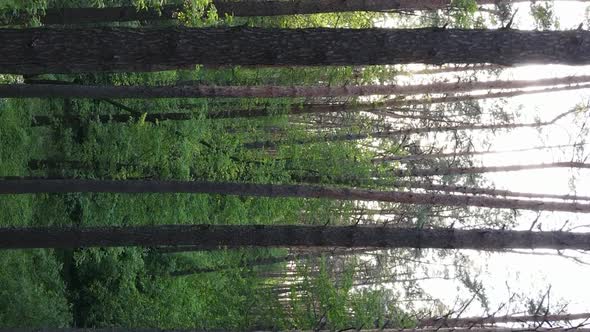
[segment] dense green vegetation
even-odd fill
[[[320,274],[307,276],[302,286],[310,290],[304,298],[293,293],[291,305],[280,304],[271,287],[282,279],[263,277],[263,272],[281,271],[286,262],[256,266],[256,260],[287,255],[286,250],[221,249],[209,252],[161,253],[158,249],[117,248],[106,249],[4,251],[0,253],[0,299],[0,325],[5,326],[85,326],[247,328],[313,328],[323,313],[326,327],[335,328],[372,324],[386,313],[385,297],[374,291],[352,292],[352,272],[336,279],[319,257],[297,268],[312,271],[312,266],[320,266]],[[310,135],[304,124],[284,130],[290,119],[285,114],[289,107],[300,104],[304,100],[117,100],[6,100],[0,104],[0,176],[26,176],[131,179],[135,178],[290,183],[294,174],[314,172],[325,182],[330,176],[357,175],[370,172],[369,156],[352,144],[291,145],[274,151],[247,149],[242,146],[245,142],[279,135],[294,138]],[[185,194],[163,195],[68,194],[64,195],[0,196],[0,218],[3,226],[90,225],[138,225],[204,223],[234,224],[335,223],[347,222],[346,212],[352,204],[317,200],[256,198]],[[148,74],[129,73],[47,76],[28,78],[34,80],[56,80],[83,83],[126,85],[174,84],[179,81],[196,81],[203,84],[308,84],[320,81],[340,84],[351,77],[352,68],[314,69],[199,68]],[[26,11],[32,25],[38,25],[34,18],[47,6],[98,5],[72,1],[27,3],[4,1],[0,8],[12,10],[17,17]],[[272,117],[217,119],[209,116],[229,111],[265,107],[277,115]],[[193,115],[193,120],[145,122],[147,113],[185,112]],[[319,26],[332,19],[319,16],[309,21],[282,18],[271,23],[279,26]],[[99,114],[130,114],[129,121],[122,123],[98,121]],[[174,276],[171,272],[195,269],[216,271]],[[2,76],[2,83],[23,79],[15,76]],[[49,125],[34,122],[41,116],[49,116]],[[376,73],[368,71],[359,80],[371,80]],[[348,310],[352,306],[355,313],[352,323]]]
[[[2,252],[2,309],[4,326],[19,326],[30,313],[37,312],[27,324],[34,326],[102,326],[223,327],[242,328],[268,324],[272,326],[309,326],[309,321],[299,317],[291,322],[276,301],[261,285],[265,283],[247,263],[258,258],[287,254],[283,251],[221,250],[209,253],[160,254],[156,251],[137,249],[86,249],[70,252],[56,251]],[[217,107],[205,101],[121,101],[133,109],[163,112],[176,109],[183,103],[192,103],[189,111],[195,114],[195,120],[147,123],[139,116],[124,123],[101,123],[94,120],[97,114],[122,111],[103,101],[79,100],[3,100],[1,113],[1,176],[33,176],[128,179],[133,178],[182,179],[283,183],[291,181],[289,170],[306,166],[324,174],[339,169],[319,158],[344,161],[361,156],[353,147],[329,146],[288,147],[271,155],[264,151],[249,151],[240,147],[245,135],[260,134],[255,128],[266,126],[279,126],[287,121],[286,116],[249,120],[240,119],[222,120],[205,118],[207,111]],[[21,226],[74,225],[82,227],[93,225],[133,225],[203,223],[316,223],[328,220],[338,224],[331,211],[346,209],[346,204],[316,200],[255,198],[181,194],[167,195],[72,195],[10,196],[0,197],[2,220],[5,225]],[[141,76],[133,74],[75,79],[110,80],[114,84],[165,82],[178,79],[176,72]],[[58,116],[51,126],[35,126],[32,116],[61,114],[75,115],[81,119],[76,123],[61,123]],[[214,273],[202,273],[185,277],[169,277],[170,272],[196,266],[200,268],[235,267]],[[340,294],[344,285],[334,289],[335,294],[318,294],[324,298]],[[190,74],[204,78],[211,73],[198,70]],[[245,308],[269,308],[256,313],[244,312]],[[340,315],[333,324],[344,324]]]
[[[375,163],[373,158],[420,153],[419,142],[404,136],[376,142],[321,140],[335,134],[355,134],[385,131],[396,127],[379,112],[348,112],[288,115],[290,109],[307,104],[343,104],[368,103],[354,98],[278,99],[214,99],[99,100],[75,99],[0,99],[0,176],[99,179],[165,179],[282,184],[303,182],[390,190],[397,179],[392,175],[399,163]],[[336,251],[234,248],[203,251],[169,248],[133,248],[0,251],[0,327],[131,327],[259,329],[358,329],[384,326],[407,327],[416,324],[397,302],[397,294],[392,289],[371,287],[376,281],[393,279],[393,271],[378,271],[379,266],[400,267],[403,260],[417,260],[420,252],[400,251],[379,257],[389,264],[371,266],[364,257]],[[443,224],[456,217],[463,224],[486,223],[490,225],[510,224],[514,219],[513,213],[494,213],[466,208],[448,211],[430,206],[401,206],[394,204],[361,205],[351,202],[316,199],[243,197],[196,194],[48,194],[40,195],[0,196],[0,226],[117,226],[175,224],[346,224],[383,222],[417,228]],[[393,83],[403,71],[391,66],[310,68],[284,68],[200,67],[150,73],[83,74],[79,75],[0,76],[0,83],[35,83],[127,85],[173,85],[177,83],[215,85],[325,85]],[[457,1],[453,11],[415,18],[381,13],[348,13],[249,18],[216,17],[204,0],[188,1],[176,20],[145,22],[107,23],[116,26],[164,26],[182,24],[191,26],[244,25],[268,27],[372,27],[387,15],[401,25],[449,23],[458,27],[481,27],[484,23],[473,1]],[[0,0],[0,20],[6,27],[41,26],[39,18],[46,8],[58,7],[134,5],[141,9],[162,6],[157,0],[38,0],[32,1]],[[456,113],[458,118],[478,123],[484,114],[476,101],[446,105],[420,105],[434,114]],[[400,116],[405,109],[387,115],[397,119],[410,118],[414,126],[428,127],[452,124],[448,117],[433,120]],[[443,183],[479,184],[480,177],[473,175],[464,178],[444,177]],[[284,142],[271,148],[251,148],[248,143],[267,140]],[[155,120],[150,116],[183,113],[183,120]],[[381,212],[396,209],[397,220],[378,217]],[[455,132],[456,141],[469,146],[469,139]],[[268,116],[250,116],[251,110],[263,110]],[[304,138],[318,138],[313,144],[299,144]],[[421,295],[408,285],[407,297]],[[456,160],[454,165],[472,165],[468,160]],[[434,161],[424,161],[425,166],[438,166]],[[411,276],[411,267],[404,267],[406,275]],[[476,283],[466,278],[467,288]]]

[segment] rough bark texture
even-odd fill
[[[126,227],[65,228],[0,228],[0,248],[64,248],[97,247],[181,245],[197,246],[207,248],[222,246],[295,247],[303,246],[336,247],[420,248],[471,249],[542,248],[553,249],[590,249],[590,234],[584,233],[556,232],[508,231],[501,230],[411,229],[365,226],[312,226],[290,225],[271,226],[265,225],[166,225],[160,226]]]
[[[473,206],[495,208],[522,209],[538,211],[542,210],[590,213],[590,204],[538,201],[462,195],[438,194],[428,194],[392,191],[379,191],[358,189],[300,185],[283,185],[205,182],[189,181],[107,180],[48,179],[47,179],[0,180],[0,194],[13,194],[66,193],[76,192],[93,193],[202,193],[246,196],[320,198],[349,200],[378,201],[412,204],[420,204],[454,206]]]
[[[567,195],[549,194],[522,192],[489,188],[447,185],[440,185],[416,182],[396,182],[392,184],[396,187],[418,188],[427,190],[478,195],[502,196],[507,197],[520,197],[538,199],[554,199],[580,201],[590,201],[590,196]]]
[[[7,328],[0,328],[0,332],[210,332],[213,330],[191,329],[170,329],[148,328]],[[396,329],[387,328],[383,329],[375,329],[357,330],[360,332],[531,332],[531,328],[508,328],[490,327],[482,328],[474,327],[472,328],[424,328]],[[537,327],[532,331],[539,332],[569,332],[573,331],[582,332],[590,332],[590,328],[551,328]],[[290,332],[333,332],[330,330],[294,330]],[[214,330],[217,332],[231,332],[228,330]],[[259,332],[264,332],[266,331],[256,331]],[[269,330],[265,332],[272,332]]]
[[[524,95],[541,94],[590,88],[590,84],[575,84],[560,87],[531,90],[516,90],[500,92],[492,92],[481,94],[473,94],[453,95],[438,97],[411,99],[395,99],[386,101],[381,103],[382,105],[395,107],[396,106],[405,106],[418,105],[442,103],[450,103],[475,101],[489,99],[506,98]]]
[[[567,195],[521,192],[489,188],[449,185],[441,185],[424,182],[406,181],[393,181],[386,179],[376,179],[353,177],[330,177],[328,182],[334,184],[352,186],[362,186],[368,184],[376,184],[383,188],[391,188],[422,189],[428,191],[435,191],[455,194],[456,193],[476,195],[498,196],[507,197],[521,197],[540,200],[545,199],[553,199],[569,201],[590,201],[590,196]],[[316,184],[322,183],[320,176],[315,175],[292,175],[291,177],[297,183]]]
[[[392,170],[391,172],[396,176],[425,176],[448,175],[474,174],[496,172],[506,172],[553,168],[582,168],[586,169],[590,168],[590,164],[578,162],[556,162],[554,163],[528,164],[518,165],[493,166],[481,167],[446,167],[427,169]]]
[[[259,16],[269,16],[342,12],[365,11],[385,11],[406,10],[404,11],[442,9],[450,6],[451,0],[349,0],[345,1],[339,0],[294,0],[236,1],[214,0],[213,3],[220,18],[229,15],[246,17]],[[161,7],[160,11],[153,9],[139,11],[133,6],[97,8],[49,8],[41,19],[42,24],[70,24],[93,23],[174,19],[176,13],[182,10],[182,6],[176,5],[166,5]],[[479,5],[494,4],[496,0],[476,0]],[[514,0],[511,2],[520,2],[526,0]]]
[[[590,76],[570,76],[566,77],[534,80],[492,81],[480,81],[456,83],[440,83],[405,85],[367,85],[334,87],[324,86],[218,86],[196,85],[156,86],[94,86],[70,84],[6,84],[0,86],[0,97],[16,97],[20,98],[35,97],[58,97],[69,98],[73,97],[102,99],[109,98],[188,98],[210,97],[243,98],[253,97],[260,98],[307,97],[336,97],[386,95],[409,95],[468,92],[481,90],[512,89],[532,87],[560,85],[570,85],[580,83],[590,83]]]
[[[481,71],[500,70],[508,68],[506,67],[497,65],[489,64],[474,64],[476,65],[460,66],[442,66],[432,67],[415,71],[411,71],[407,72],[407,75],[424,75],[443,74],[459,72],[470,71]],[[402,71],[401,75],[406,75]]]
[[[479,317],[446,318],[446,317],[424,319],[417,322],[419,327],[432,326],[441,326],[445,327],[460,326],[470,327],[485,324],[510,323],[526,323],[530,322],[535,323],[565,321],[570,321],[584,319],[590,319],[590,313],[581,313],[577,314],[558,314],[536,315],[503,316]]]
[[[505,29],[493,30],[469,30],[428,28],[418,29],[343,29],[312,28],[308,29],[215,28],[104,28],[54,28],[0,29],[0,73],[24,74],[93,72],[98,71],[150,71],[190,66],[194,64],[219,65],[368,65],[414,63],[440,64],[447,63],[487,63],[508,65],[524,63],[554,63],[581,65],[590,63],[590,31],[579,30],[559,31],[525,31]]]
[[[472,156],[481,155],[511,153],[541,150],[546,150],[556,148],[567,148],[569,147],[574,148],[579,146],[583,146],[588,144],[575,143],[573,144],[551,145],[527,148],[507,150],[474,151],[468,151],[448,153],[431,153],[408,155],[394,155],[375,158],[372,161],[376,163],[381,163],[391,161],[408,162],[410,161],[445,158],[454,158],[464,156]]]

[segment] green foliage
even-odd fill
[[[128,179],[132,178],[189,179],[217,181],[291,182],[290,171],[282,157],[297,160],[288,167],[300,167],[301,157],[324,172],[340,172],[336,164],[326,166],[319,162],[318,155],[330,156],[358,155],[352,146],[345,149],[317,146],[309,150],[286,149],[273,156],[263,152],[242,149],[243,137],[224,130],[236,120],[209,120],[204,118],[206,111],[214,107],[198,101],[194,104],[204,106],[194,120],[174,122],[148,123],[143,115],[124,123],[98,123],[94,115],[121,111],[109,103],[83,100],[71,101],[50,100],[46,101],[4,101],[1,139],[19,148],[1,150],[4,175],[27,174],[38,176],[55,174],[71,177]],[[193,267],[241,266],[235,252],[209,253],[175,255],[165,260],[146,251],[133,248],[75,250],[59,257],[47,256],[48,264],[67,266],[53,280],[67,280],[67,293],[52,286],[54,297],[36,291],[40,301],[61,301],[69,306],[52,305],[54,320],[41,320],[44,316],[39,316],[39,324],[97,326],[217,327],[241,329],[259,325],[288,326],[284,313],[272,294],[261,290],[261,278],[243,268],[185,277],[169,277],[166,272]],[[331,201],[178,194],[162,195],[69,194],[63,195],[0,197],[8,208],[2,210],[4,219],[15,225],[35,224],[40,226],[52,224],[81,226],[175,224],[199,223],[244,224],[323,223],[333,217],[332,207],[345,210],[345,205]],[[80,114],[81,128],[57,121],[53,127],[30,127],[31,114]],[[141,75],[112,74],[87,78],[99,82],[114,81],[118,84],[142,84]],[[64,167],[27,170],[27,162],[32,158],[62,161]],[[171,100],[158,103],[157,110],[173,110],[187,100]],[[152,109],[148,102],[139,100],[122,100],[127,105],[135,109]],[[176,75],[158,74],[147,80],[150,84],[158,80],[175,80]],[[284,120],[250,120],[254,132],[258,122],[279,122]],[[255,318],[243,308],[267,308],[256,313]],[[6,273],[9,277],[16,272],[9,268]],[[12,296],[20,294],[11,287]],[[350,166],[359,167],[351,158]],[[301,215],[301,211],[316,211]]]
[[[35,26],[40,25],[39,18],[42,14],[43,15],[48,5],[48,0],[29,0],[25,1],[17,0],[0,0],[0,23],[6,25],[20,18],[24,18],[25,24]]]
[[[547,1],[537,3],[535,2],[530,4],[531,15],[534,21],[535,27],[537,29],[542,30],[559,29],[559,21],[555,16],[554,7],[554,3]]]
[[[326,258],[318,260],[319,275],[313,275],[310,267],[301,267],[299,271],[303,279],[300,288],[293,287],[291,293],[291,305],[294,312],[292,324],[299,329],[323,329],[327,330],[362,329],[378,328],[387,323],[389,327],[401,327],[414,326],[411,319],[409,319],[395,308],[391,292],[385,289],[375,289],[364,287],[359,288],[353,287],[355,279],[355,268],[357,264],[353,261],[346,264],[342,272],[331,271],[326,262]]]
[[[29,130],[27,128],[27,112],[16,108],[13,102],[4,100],[0,100],[0,122],[2,126],[0,130],[0,176],[9,176],[23,173],[26,166],[26,160],[33,144]],[[18,225],[24,221],[29,222],[31,215],[31,204],[32,198],[19,195],[0,196],[0,219],[4,225],[9,226]]]
[[[61,100],[25,101],[2,101],[0,140],[18,148],[6,149],[8,145],[0,144],[1,169],[4,175],[30,174],[36,176],[56,174],[69,177],[130,179],[142,178],[279,183],[292,182],[293,169],[309,167],[321,172],[323,181],[329,183],[331,178],[359,174],[369,174],[369,156],[358,151],[353,144],[335,145],[288,146],[272,155],[264,151],[243,149],[242,144],[247,137],[261,135],[257,129],[261,123],[281,124],[286,122],[284,116],[252,120],[216,120],[204,118],[206,112],[219,112],[221,106],[198,100],[178,100],[156,101],[158,111],[172,111],[189,102],[198,112],[192,121],[150,123],[145,121],[145,113],[124,123],[98,123],[94,115],[121,111],[109,103],[85,100],[65,101]],[[162,254],[135,248],[77,250],[56,255],[42,253],[43,273],[50,273],[49,277],[37,278],[30,272],[9,263],[1,278],[12,278],[20,283],[7,283],[6,296],[12,298],[22,294],[17,288],[28,284],[31,291],[14,310],[43,313],[26,323],[30,326],[78,326],[187,327],[247,329],[256,326],[281,328],[293,326],[290,315],[284,311],[273,294],[264,289],[261,278],[249,268],[242,268],[243,261],[275,254],[267,251],[248,251],[222,250],[210,253]],[[353,205],[348,202],[284,198],[280,199],[230,196],[177,194],[163,195],[68,194],[58,195],[0,197],[2,220],[5,225],[77,225],[82,226],[208,223],[225,224],[346,223],[346,210]],[[346,326],[346,307],[351,305],[351,276],[341,288],[329,288],[327,279],[317,281],[319,287],[327,289],[318,295],[329,310],[329,319]],[[154,84],[158,81],[175,81],[179,75],[161,73],[152,75],[116,74],[76,78],[98,82],[115,82],[119,84]],[[57,121],[52,127],[30,127],[31,114],[80,114],[81,128]],[[214,268],[234,266],[217,272],[170,278],[169,272],[195,267]],[[27,170],[27,161],[34,159],[63,160],[63,167]],[[122,100],[125,105],[140,110],[151,110],[155,106],[143,100]],[[6,259],[36,261],[39,254],[24,252]],[[228,126],[248,129],[243,135],[227,131]],[[275,107],[279,113],[287,107],[287,101],[279,101]],[[290,135],[306,135],[304,131],[293,131]],[[36,309],[37,303],[46,304],[44,310]],[[246,106],[253,101],[236,101]],[[255,314],[243,308],[256,308]],[[7,319],[6,325],[19,323]],[[194,73],[186,77],[200,77]],[[25,278],[14,278],[22,273]]]
[[[84,99],[0,100],[0,176],[44,176],[92,179],[164,179],[264,183],[296,183],[304,177],[322,184],[376,187],[367,180],[378,170],[371,162],[374,152],[360,149],[357,143],[321,143],[306,145],[288,144],[275,150],[247,149],[243,144],[253,140],[284,139],[289,143],[323,133],[296,123],[287,115],[291,107],[309,101],[302,99],[178,99],[150,100],[88,100]],[[239,330],[262,329],[313,328],[318,322],[318,315],[324,315],[328,329],[368,326],[377,320],[380,324],[391,310],[385,303],[385,292],[354,289],[352,269],[335,278],[324,261],[318,278],[302,270],[309,296],[293,299],[294,312],[287,311],[268,287],[281,281],[259,276],[264,272],[283,271],[285,262],[256,268],[246,264],[260,258],[286,256],[286,250],[223,249],[207,252],[161,253],[158,248],[95,248],[61,251],[18,251],[0,253],[0,325],[5,326],[61,327],[72,326],[104,327],[221,328]],[[0,219],[3,226],[30,226],[65,225],[78,227],[174,224],[348,224],[354,203],[315,199],[271,198],[181,194],[156,195],[90,194],[0,196]],[[121,85],[172,85],[180,82],[216,85],[322,85],[369,84],[392,81],[398,71],[390,66],[290,68],[207,67],[196,66],[182,70],[147,73],[117,73],[66,75],[43,75],[36,78],[62,80],[84,84]],[[304,27],[325,26],[360,28],[372,27],[380,14],[352,13],[263,18],[219,18],[208,0],[184,1],[185,9],[178,14],[178,22],[189,26],[248,25],[275,27]],[[18,1],[0,0],[0,7],[11,24],[38,25],[46,7],[135,5],[140,11],[168,4],[159,0],[72,0]],[[341,120],[346,129],[338,132],[364,132],[372,129],[367,117],[346,114]],[[216,119],[215,115],[260,108],[268,109],[273,116],[261,118],[238,118]],[[180,121],[147,121],[150,113],[186,112],[193,119]],[[131,114],[127,122],[99,121],[98,115]],[[33,126],[31,119],[40,115],[53,117],[51,126]],[[192,269],[217,269],[212,272],[172,276],[176,272]],[[0,81],[7,83],[22,81],[23,77],[2,75]],[[313,121],[313,116],[301,116],[302,121]]]
[[[24,322],[27,326],[38,327],[68,327],[72,321],[69,304],[66,298],[66,290],[60,274],[61,267],[50,250],[28,250],[26,251],[0,251],[0,263],[2,267],[0,271],[0,316],[0,324],[4,327],[22,327]]]
[[[218,16],[215,7],[212,3],[212,0],[190,0],[184,2],[184,8],[178,15],[179,21],[188,26],[196,27],[211,26],[218,25],[223,23]]]
[[[454,21],[454,25],[458,27],[471,27],[474,21],[474,16],[478,9],[477,1],[473,0],[452,0],[451,3],[452,12],[451,15]]]

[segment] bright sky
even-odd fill
[[[561,257],[498,253],[482,253],[468,250],[468,254],[477,266],[473,270],[480,270],[492,311],[496,310],[509,300],[512,293],[524,293],[537,299],[551,287],[551,309],[558,310],[558,303],[567,303],[569,313],[590,312],[590,267]],[[570,170],[562,169],[552,169],[522,172],[492,173],[487,177],[499,189],[529,192],[567,194],[571,192],[569,188]],[[510,99],[507,107],[520,110],[522,117],[518,122],[531,122],[537,117],[543,120],[549,120],[583,102],[590,100],[590,89],[515,97]],[[502,133],[493,137],[491,150],[503,150],[544,145],[569,144],[573,143],[572,135],[577,135],[582,118],[575,119],[571,116],[561,120],[559,124],[543,131],[544,141],[540,139],[537,131],[528,129]],[[590,74],[590,67],[546,66],[527,66],[504,70],[499,79],[530,79]],[[571,160],[572,154],[565,154],[556,149],[554,153],[540,152],[502,154],[485,156],[482,160],[485,165],[525,164]],[[453,307],[457,297],[467,300],[472,297],[456,281],[434,280],[420,283],[432,296],[439,299],[449,307]],[[587,3],[571,1],[555,1],[555,11],[562,29],[571,29],[586,21],[584,16]],[[542,219],[543,229],[560,228],[567,219],[570,225],[590,224],[590,215],[575,216],[563,213],[544,213]],[[515,6],[520,8],[515,18],[515,26],[520,29],[533,29],[528,3],[520,3]],[[576,180],[578,195],[590,195],[590,170],[581,170]],[[537,214],[523,213],[519,228],[528,229]],[[477,316],[486,314],[481,307],[474,305],[464,312],[463,316]],[[512,308],[506,306],[498,314],[512,313]],[[590,254],[581,256],[590,262]],[[565,252],[571,256],[579,253]],[[588,227],[578,231],[590,231]],[[552,251],[537,251],[547,253]]]
[[[590,312],[590,266],[581,265],[571,260],[558,257],[544,256],[493,254],[488,261],[488,269],[494,274],[488,281],[497,295],[507,301],[507,290],[495,276],[503,271],[506,279],[515,281],[511,285],[537,294],[543,292],[550,284],[554,301],[562,297],[567,304],[570,312]],[[569,179],[572,173],[564,168],[543,170],[494,174],[489,177],[498,187],[518,191],[554,193],[569,193]],[[578,105],[587,101],[590,96],[590,89],[518,97],[510,100],[510,104],[522,106],[521,115],[530,115],[529,119],[539,116],[543,119],[549,119]],[[590,67],[546,66],[527,66],[506,71],[502,77],[532,79],[555,76],[582,75],[590,75]],[[567,161],[571,159],[572,155],[539,153],[520,153],[507,155],[489,155],[483,161],[487,164],[501,164]],[[554,7],[562,29],[576,28],[580,22],[584,22],[586,3],[556,1]],[[582,115],[577,119],[570,116],[544,132],[550,144],[563,144],[572,143],[572,136],[578,133]],[[532,130],[519,130],[498,136],[494,139],[494,147],[500,149],[512,149],[521,142],[526,145],[542,145],[538,133]],[[568,218],[572,224],[582,225],[587,216],[573,217],[563,213],[548,214],[544,226],[560,228]],[[576,179],[577,194],[590,196],[590,170],[581,170]],[[517,20],[519,28],[532,28],[532,23],[526,13],[528,4],[519,4],[521,14]],[[529,214],[520,219],[524,227],[528,228],[534,217]]]

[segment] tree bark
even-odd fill
[[[7,249],[38,248],[63,248],[141,246],[147,247],[165,245],[189,245],[207,248],[229,245],[234,246],[278,247],[304,247],[309,246],[332,247],[421,248],[462,249],[474,249],[497,250],[511,248],[579,249],[584,250],[590,249],[590,233],[513,231],[484,229],[474,230],[444,229],[410,229],[364,226],[312,226],[282,225],[278,226],[260,225],[165,225],[163,226],[69,228],[50,227],[40,228],[0,228],[0,248]]]
[[[437,191],[449,193],[460,193],[465,194],[510,197],[521,197],[533,199],[552,199],[578,201],[590,201],[590,196],[567,195],[521,192],[489,188],[474,187],[453,185],[438,185],[425,182],[405,181],[395,181],[384,179],[370,179],[354,177],[332,177],[326,182],[333,184],[352,186],[359,186],[369,184],[375,184],[384,187],[389,187],[413,189],[423,189],[429,191]],[[318,175],[306,176],[301,176],[293,175],[292,177],[297,183],[314,184],[319,184],[321,179]]]
[[[205,117],[209,119],[224,119],[249,118],[271,116],[281,114],[269,108],[254,108],[252,109],[237,109],[211,113],[207,113]],[[354,105],[334,104],[335,105],[323,104],[305,104],[292,106],[286,114],[296,115],[314,113],[318,114],[325,113],[347,111],[358,111],[359,108]],[[169,112],[167,113],[147,113],[144,118],[144,122],[154,123],[164,121],[180,121],[198,118],[199,112]],[[76,116],[56,116],[38,115],[33,117],[31,126],[47,126],[52,124],[56,121],[66,124],[71,123],[77,124],[81,122],[81,118]],[[102,114],[88,119],[97,121],[101,123],[126,123],[133,120],[138,120],[141,115],[131,114]]]
[[[149,328],[124,328],[114,327],[112,328],[0,328],[0,332],[209,332],[212,330],[194,329],[171,329]],[[357,330],[360,332],[531,332],[531,328],[511,328],[489,327],[482,328],[476,327],[471,328],[409,328],[401,329],[397,328],[371,329]],[[550,328],[538,327],[533,330],[536,332],[569,332],[573,331],[580,332],[590,332],[590,328],[564,328],[560,327]],[[331,330],[296,330],[295,332],[331,332]],[[228,330],[214,330],[218,332],[231,332]],[[271,332],[271,330],[265,331],[260,330],[256,332]]]
[[[431,153],[408,155],[399,155],[386,156],[372,159],[372,162],[377,163],[381,163],[390,161],[407,162],[419,160],[446,158],[453,158],[465,156],[472,156],[494,154],[513,153],[558,148],[577,147],[587,145],[586,143],[577,143],[573,144],[554,145],[544,146],[540,146],[528,148],[505,150],[476,151],[468,151],[448,153]]]
[[[0,86],[0,97],[33,98],[55,97],[70,98],[74,97],[99,99],[116,98],[194,98],[213,97],[238,98],[333,97],[347,97],[381,95],[413,95],[468,92],[482,90],[511,89],[546,86],[563,85],[571,85],[581,83],[590,83],[590,76],[566,76],[568,77],[538,79],[534,80],[490,81],[479,81],[455,83],[440,83],[405,85],[367,85],[334,87],[326,86],[220,86],[198,85],[150,86],[97,86],[70,84],[5,84]]]
[[[184,67],[196,64],[217,65],[323,66],[330,65],[368,65],[418,63],[434,64],[453,63],[486,63],[508,65],[527,63],[556,63],[574,65],[590,64],[590,31],[580,30],[556,31],[525,31],[505,29],[491,30],[470,30],[427,28],[417,29],[339,29],[316,28],[306,29],[220,28],[104,28],[71,29],[57,28],[3,29],[0,33],[0,72],[15,74],[67,73],[109,71],[153,71]]]
[[[486,324],[509,323],[537,323],[563,321],[571,321],[585,319],[590,319],[590,313],[581,313],[577,314],[558,314],[536,315],[501,316],[481,317],[444,318],[446,317],[422,319],[418,321],[418,327],[434,326],[447,327],[462,327],[460,326],[471,327]]]
[[[445,175],[451,175],[474,174],[496,172],[508,172],[528,170],[554,168],[581,168],[586,169],[590,168],[590,164],[579,162],[556,162],[554,163],[526,164],[518,165],[491,166],[477,167],[444,167],[428,169],[391,170],[392,174],[396,176],[403,177],[410,176],[408,177]]]
[[[199,193],[267,197],[284,197],[317,198],[370,201],[378,201],[411,204],[420,204],[450,206],[471,206],[495,208],[522,209],[538,211],[545,210],[590,213],[590,204],[538,201],[462,195],[436,194],[427,194],[392,191],[379,191],[359,189],[301,185],[284,185],[206,182],[189,181],[107,180],[49,179],[0,180],[0,194],[72,193],[70,192],[92,193]]]
[[[498,189],[448,185],[440,185],[416,182],[396,182],[392,183],[395,187],[418,188],[428,190],[437,191],[478,195],[500,196],[509,197],[520,197],[536,199],[554,199],[580,201],[590,201],[590,196],[566,195],[519,192]]]
[[[385,131],[370,133],[330,134],[322,136],[310,137],[292,140],[270,140],[249,142],[242,145],[246,148],[252,149],[269,148],[275,149],[280,145],[292,145],[313,144],[330,142],[330,143],[346,141],[352,141],[366,139],[384,139],[407,135],[441,132],[447,132],[463,130],[494,130],[505,129],[528,128],[535,128],[552,124],[557,120],[539,123],[519,123],[505,124],[483,125],[466,125],[452,126],[430,127],[425,127],[405,129]]]
[[[488,70],[493,70],[506,69],[506,67],[497,65],[489,64],[475,64],[477,65],[463,66],[448,66],[432,67],[419,70],[411,71],[406,74],[411,75],[425,75],[442,74],[446,74],[458,72],[471,71],[475,71],[479,70],[483,71]],[[400,73],[401,75],[405,75],[405,73]]]
[[[380,103],[387,106],[406,106],[419,105],[443,103],[451,103],[475,101],[489,99],[494,99],[515,97],[525,95],[542,94],[590,88],[590,85],[581,85],[575,84],[565,86],[542,89],[528,90],[516,90],[501,92],[492,92],[481,94],[474,94],[452,95],[437,97],[431,97],[415,99],[394,99]]]

